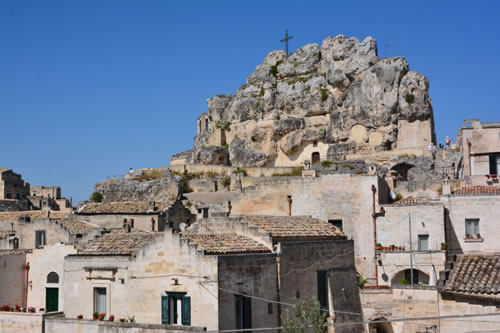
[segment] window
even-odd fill
[[[101,313],[106,313],[106,288],[98,287],[100,288],[94,288],[94,312]]]
[[[235,295],[235,311],[236,329],[245,329],[252,328],[251,315],[251,298],[241,295]]]
[[[38,248],[42,248],[44,247],[46,243],[46,239],[45,230],[38,230],[36,231],[35,232],[35,243],[36,241],[35,247]]]
[[[341,219],[338,219],[334,220],[328,220],[329,223],[336,227],[341,231],[343,231],[343,224]]]
[[[490,155],[489,156],[489,174],[492,175],[497,175],[500,168],[500,154],[492,154]]]
[[[313,147],[317,147],[318,145],[318,141],[313,141]]]
[[[429,235],[418,235],[418,251],[429,251]]]
[[[209,216],[209,208],[203,208],[203,218],[208,218]]]
[[[19,193],[16,194],[16,199],[19,199],[17,200],[21,199],[21,197]]]
[[[466,219],[465,222],[465,231],[466,237],[468,236],[473,237],[477,237],[479,234],[479,219]]]
[[[47,283],[59,283],[59,277],[57,273],[56,272],[52,272],[47,275]]]
[[[162,324],[166,324],[181,325],[187,326],[191,325],[190,314],[190,297],[183,293],[167,292],[167,296],[162,296]]]
[[[6,193],[6,198],[9,199],[11,198],[11,194],[10,193]]]
[[[323,270],[321,271],[317,271],[317,282],[318,300],[320,304],[322,310],[324,310],[328,313],[329,308],[328,295],[328,271]]]

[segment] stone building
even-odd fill
[[[325,222],[307,217],[283,217],[260,216],[256,217],[231,217],[203,219],[181,233],[175,233],[170,229],[162,233],[138,231],[134,232],[111,232],[80,248],[77,254],[65,258],[65,311],[68,318],[81,314],[88,318],[94,311],[115,315],[118,319],[133,316],[140,322],[203,326],[209,329],[225,329],[271,327],[279,326],[280,315],[284,313],[286,305],[315,295],[329,312],[331,322],[341,323],[353,321],[352,315],[337,310],[354,313],[357,320],[361,314],[354,263],[352,241],[348,241],[339,230]]]
[[[89,203],[79,209],[77,213],[78,219],[107,228],[122,228],[127,224],[131,229],[147,231],[162,231],[169,227],[179,231],[182,224],[187,225],[195,221],[189,210],[185,208],[180,200],[172,202],[165,200],[160,201],[127,201],[96,203]]]
[[[26,266],[26,257],[30,250],[8,249],[9,250],[0,250],[0,280],[2,284],[0,295],[0,304],[4,305],[8,305],[12,307],[16,305],[22,306],[26,306],[25,301],[25,288]]]
[[[25,199],[30,193],[30,187],[29,183],[24,182],[21,175],[16,173],[9,169],[5,168],[0,168],[0,200],[7,199],[15,199],[20,200]]]
[[[441,202],[409,197],[391,204],[383,206],[385,212],[376,218],[377,230],[377,257],[378,285],[391,286],[411,283],[411,270],[413,266],[413,284],[436,286],[439,276],[439,272],[443,270],[446,259],[446,250],[443,246],[446,240],[444,222],[444,207]]]
[[[459,140],[457,140],[461,145],[461,149],[463,153],[463,176],[470,179],[473,185],[486,185],[486,181],[498,184],[498,180],[497,176],[500,169],[500,123],[481,123],[479,119],[472,120],[465,120],[457,136]]]

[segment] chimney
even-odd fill
[[[154,212],[155,210],[155,201],[150,201],[149,204],[148,208],[148,212]]]

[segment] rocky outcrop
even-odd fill
[[[272,51],[248,78],[246,84],[239,88],[234,95],[218,95],[208,99],[209,129],[198,134],[188,163],[217,164],[231,164],[237,166],[275,166],[279,156],[285,155],[293,158],[315,140],[329,145],[330,156],[338,156],[346,152],[369,152],[397,148],[399,121],[410,122],[432,120],[432,107],[428,92],[429,84],[428,79],[416,72],[411,72],[404,57],[378,59],[376,42],[371,36],[360,42],[357,38],[340,36],[325,38],[320,47],[316,44],[305,45],[288,57],[284,51]],[[220,131],[224,131],[223,140],[214,140],[215,136],[221,136]],[[215,148],[213,142],[218,142],[221,146]]]
[[[126,201],[147,200],[151,201],[158,200],[164,200],[166,199],[172,202],[181,196],[182,192],[180,184],[181,180],[181,177],[175,176],[168,177],[147,181],[141,181],[118,178],[111,179],[97,185],[96,186],[95,190],[103,195],[105,202],[122,201]]]

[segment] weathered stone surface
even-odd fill
[[[214,165],[227,165],[228,161],[228,151],[223,147],[203,147],[203,146],[193,150],[188,162],[193,163],[207,164]]]
[[[172,202],[182,195],[182,191],[180,185],[181,177],[175,176],[147,181],[140,181],[117,178],[105,181],[97,185],[95,190],[103,195],[105,202],[124,201],[149,200],[156,200],[167,199]]]
[[[229,150],[231,165],[236,166],[243,166],[260,167],[265,165],[267,158],[266,154],[262,152],[247,147],[244,140],[239,139],[234,139],[229,146]]]
[[[432,120],[432,107],[428,92],[429,83],[426,77],[414,72],[409,72],[409,66],[404,57],[378,59],[376,40],[368,36],[362,43],[355,37],[349,38],[339,35],[326,38],[321,45],[309,44],[300,48],[287,58],[284,51],[272,51],[247,79],[247,84],[238,89],[234,95],[218,96],[208,99],[209,115],[212,126],[210,130],[201,132],[196,138],[189,163],[217,164],[226,161],[212,151],[199,154],[200,147],[226,143],[230,146],[227,162],[245,166],[268,166],[283,165],[283,152],[292,159],[314,141],[320,141],[324,144],[340,146],[331,148],[331,156],[341,157],[344,153],[374,152],[397,148],[398,136],[398,123],[403,120],[410,122]],[[223,140],[214,140],[214,135],[220,135],[214,128],[218,123],[231,128],[225,131]],[[234,154],[251,155],[252,159],[242,159]],[[318,122],[308,120],[321,117],[325,118]]]

